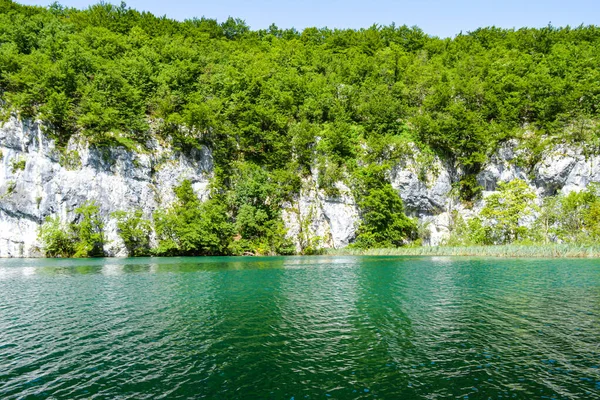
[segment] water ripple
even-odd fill
[[[548,398],[553,399],[600,398],[600,260],[508,260],[401,257],[299,257],[291,258],[203,258],[100,260],[0,260],[0,398],[137,399],[244,399],[493,398]]]

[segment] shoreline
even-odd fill
[[[0,257],[0,260],[90,260],[108,259],[121,260],[125,259],[164,258],[168,259],[185,258],[233,257],[238,258],[299,257],[340,256],[436,256],[471,257],[518,258],[550,258],[555,259],[562,258],[566,259],[585,258],[589,259],[596,258],[600,259],[600,245],[551,244],[553,245],[499,245],[477,246],[433,246],[361,249],[352,248],[330,249],[324,249],[322,254],[306,255],[297,254],[293,255],[271,255],[239,256],[226,255],[204,256],[154,256],[132,257],[93,257],[83,258],[39,257]]]
[[[551,244],[553,245],[500,245],[478,246],[431,246],[390,248],[368,249],[351,249],[347,248],[339,249],[327,249],[324,254],[333,256],[338,255],[358,256],[362,255],[367,256],[437,256],[482,257],[515,258],[600,258],[600,245]]]

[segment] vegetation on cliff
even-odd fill
[[[252,30],[239,18],[220,22],[204,18],[180,22],[131,9],[124,5],[97,4],[83,11],[54,4],[47,8],[23,6],[9,0],[0,0],[0,97],[5,112],[42,120],[61,146],[76,132],[97,145],[145,146],[150,132],[172,143],[183,152],[204,144],[212,149],[216,163],[212,200],[203,205],[190,200],[180,188],[177,205],[154,216],[160,254],[199,254],[288,252],[290,246],[282,238],[281,205],[301,189],[303,177],[318,176],[318,185],[333,197],[336,193],[335,181],[345,181],[357,196],[362,218],[356,245],[360,247],[396,246],[415,238],[415,223],[405,216],[401,201],[384,180],[369,178],[377,168],[385,168],[416,144],[424,154],[437,154],[465,173],[456,186],[461,197],[468,201],[482,192],[474,177],[493,150],[505,140],[516,138],[529,149],[527,163],[535,162],[541,150],[553,142],[574,141],[597,147],[599,135],[596,120],[600,105],[600,28],[592,26],[508,30],[490,27],[449,38],[432,37],[415,27],[388,25],[357,30],[316,28]],[[491,199],[499,206],[469,223],[490,242],[522,241],[528,236],[513,227],[514,215],[501,210],[503,201]],[[145,226],[128,225],[122,215],[120,232],[145,236]],[[145,239],[127,244],[133,254],[146,253],[149,247]],[[550,203],[546,204],[544,218],[553,218]],[[569,199],[555,200],[562,207],[569,207]],[[198,230],[184,231],[186,223]]]
[[[497,245],[519,244],[526,245],[556,243],[590,246],[596,245],[600,240],[600,189],[597,184],[592,184],[584,191],[546,197],[541,207],[534,202],[536,196],[523,181],[518,179],[511,182],[500,184],[498,191],[485,198],[485,204],[479,214],[466,221],[456,213],[451,224],[451,233],[446,245],[450,246]]]
[[[52,218],[48,218],[45,223],[41,226],[39,234],[45,255],[49,257],[100,257],[104,255],[104,247],[105,242],[104,233],[104,225],[98,213],[99,209],[95,203],[86,202],[86,203],[75,209],[76,218],[75,222],[67,226],[62,222],[58,216]]]

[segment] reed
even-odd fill
[[[532,258],[600,258],[600,245],[553,244],[543,245],[516,245],[479,246],[450,247],[444,246],[434,246],[364,249],[342,248],[344,249],[329,249],[324,252],[328,255],[378,255],[385,256],[396,255],[419,256],[466,256]]]

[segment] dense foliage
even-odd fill
[[[112,215],[117,221],[117,231],[124,244],[129,256],[137,257],[150,255],[151,252],[150,237],[152,229],[152,225],[149,220],[144,219],[142,209],[129,212],[121,211],[114,212]]]
[[[597,115],[600,105],[600,28],[592,26],[508,30],[490,27],[449,38],[431,37],[415,27],[388,25],[356,30],[317,28],[283,30],[274,25],[265,30],[251,30],[242,20],[231,18],[222,23],[206,18],[177,21],[102,2],[83,11],[54,4],[47,8],[22,6],[9,0],[0,0],[0,96],[4,112],[43,120],[62,146],[77,132],[98,145],[117,144],[140,149],[152,131],[184,151],[204,144],[211,148],[216,162],[213,201],[204,206],[180,197],[178,208],[155,217],[159,230],[160,254],[269,253],[286,252],[290,244],[282,242],[281,204],[300,190],[305,176],[318,176],[318,185],[331,196],[339,195],[336,182],[345,181],[355,193],[363,191],[360,177],[402,155],[410,141],[425,154],[439,154],[465,172],[456,188],[463,199],[475,198],[481,192],[474,177],[493,150],[503,141],[516,137],[528,150],[530,163],[549,142],[570,140],[598,146]],[[359,200],[364,221],[359,230],[359,245],[398,245],[414,234],[415,227],[404,215],[401,202],[387,185],[380,183]],[[520,240],[521,232],[503,231],[493,241]],[[216,227],[202,227],[200,214],[214,220]],[[147,245],[131,242],[133,254]],[[209,236],[198,237],[198,228]],[[134,228],[130,234],[145,236]],[[182,231],[188,225],[195,229]]]
[[[500,184],[497,191],[488,196],[480,213],[466,221],[456,213],[451,226],[451,235],[446,244],[451,246],[470,245],[489,245],[519,243],[524,244],[567,243],[589,245],[597,244],[600,239],[600,188],[593,183],[584,191],[546,197],[540,207],[536,202],[536,196],[524,181],[516,179],[510,182]]]
[[[386,247],[397,247],[403,245],[415,235],[416,223],[405,215],[402,202],[397,193],[386,179],[384,168],[371,166],[360,171],[356,194],[357,202],[361,210],[361,224],[358,229],[355,247],[363,248]]]
[[[600,188],[593,183],[583,192],[572,192],[567,195],[562,195],[546,198],[535,226],[535,232],[533,236],[537,241],[544,240],[545,242],[556,241],[571,243],[596,244],[600,241]]]
[[[124,138],[144,144],[149,117],[162,121],[161,132],[185,144],[207,142],[217,150],[221,162],[244,159],[272,169],[309,166],[314,155],[311,150],[319,146],[338,161],[358,157],[360,142],[375,142],[402,134],[408,125],[412,138],[455,159],[474,172],[497,141],[524,134],[524,125],[537,134],[557,134],[568,124],[585,135],[588,128],[584,122],[598,112],[600,97],[599,61],[600,29],[592,26],[509,30],[485,28],[449,39],[430,37],[417,28],[389,25],[357,30],[337,30],[308,28],[301,32],[279,29],[274,25],[267,30],[251,31],[241,20],[230,19],[223,23],[203,18],[179,22],[130,9],[125,5],[98,4],[82,11],[55,4],[47,8],[22,6],[7,0],[0,1],[0,91],[9,108],[25,116],[37,116],[52,124],[63,141],[78,130],[99,141]]]
[[[233,233],[232,227],[227,218],[226,207],[222,202],[212,199],[206,202],[201,202],[196,195],[189,180],[184,180],[182,184],[176,188],[177,201],[170,210],[158,211],[154,216],[156,231],[159,242],[158,247],[154,252],[158,255],[168,256],[179,255],[216,255],[226,253],[229,240]]]
[[[100,257],[104,255],[104,246],[105,242],[104,233],[104,225],[99,215],[99,207],[94,203],[87,202],[74,210],[76,221],[68,225],[61,222],[60,217],[48,218],[45,223],[41,226],[39,234],[43,247],[42,249],[47,257]]]
[[[250,254],[255,255],[290,254],[295,252],[291,242],[285,238],[285,231],[276,202],[266,198],[277,189],[261,179],[267,176],[260,168],[255,168],[254,172],[244,171],[251,175],[239,181],[238,186],[231,193],[234,197],[227,199],[217,196],[203,202],[198,199],[189,180],[185,180],[175,189],[177,201],[171,209],[155,212],[154,222],[159,243],[153,254],[160,255],[189,255]],[[234,212],[238,216],[231,223],[230,212]]]

